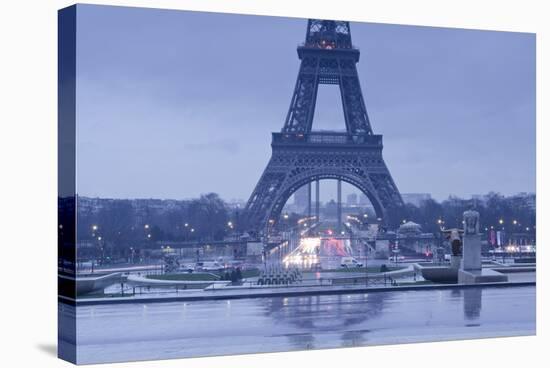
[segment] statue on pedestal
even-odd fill
[[[481,250],[482,252],[480,228],[480,213],[471,209],[463,213],[463,226],[464,230],[463,243],[463,255],[461,264],[458,273],[458,283],[463,284],[474,284],[490,282],[503,282],[508,280],[508,276],[491,269],[483,268]],[[475,308],[471,308],[475,316],[477,307],[474,302]]]
[[[474,210],[468,210],[463,213],[463,225],[464,229],[463,244],[463,255],[461,269],[471,271],[481,270],[482,266],[481,257],[481,241],[479,233],[479,213]]]
[[[468,210],[463,213],[464,227],[464,234],[467,235],[478,235],[479,233],[479,216],[480,218],[479,212],[478,212],[474,210]]]

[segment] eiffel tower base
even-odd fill
[[[329,132],[312,132],[299,137],[282,133],[273,133],[272,156],[247,204],[246,213],[246,228],[255,232],[268,231],[278,220],[285,204],[292,194],[301,187],[311,182],[326,179],[334,179],[349,183],[359,189],[369,198],[378,218],[386,223],[393,223],[400,220],[392,218],[401,206],[394,206],[403,202],[382,157],[382,135],[354,136],[348,134]]]

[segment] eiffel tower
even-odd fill
[[[309,185],[309,213],[311,217],[311,183],[315,182],[317,187],[315,216],[319,219],[319,179],[337,179],[339,199],[338,223],[341,223],[341,181],[346,182],[358,188],[368,197],[374,208],[378,218],[387,224],[395,211],[404,204],[401,196],[382,157],[382,136],[373,133],[364,102],[356,67],[360,53],[352,44],[349,22],[312,19],[308,22],[305,43],[297,47],[297,52],[301,63],[289,110],[281,132],[272,133],[272,155],[243,212],[244,228],[254,231],[268,231],[279,219],[283,207],[290,196],[302,186]],[[319,84],[331,84],[339,86],[344,113],[346,132],[314,131],[312,125]]]

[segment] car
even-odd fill
[[[388,257],[388,261],[392,262],[396,262],[405,260],[405,257],[400,255],[395,255]]]
[[[193,273],[195,270],[195,266],[191,264],[187,264],[180,267],[181,270],[186,273]]]
[[[358,261],[353,257],[348,257],[350,256],[346,257],[342,257],[340,266],[343,268],[354,268],[363,267],[363,263],[362,263]]]
[[[202,262],[197,262],[194,269],[197,271],[220,271],[226,269],[223,265],[216,261],[200,261]]]

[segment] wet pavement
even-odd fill
[[[77,324],[76,338],[78,342],[77,354],[79,363],[91,363],[248,353],[342,347],[504,336],[531,335],[535,333],[535,286],[516,287],[427,290],[419,291],[393,291],[365,294],[282,297],[213,301],[119,304],[71,307],[64,305],[60,311],[60,319],[68,318],[76,312]]]

